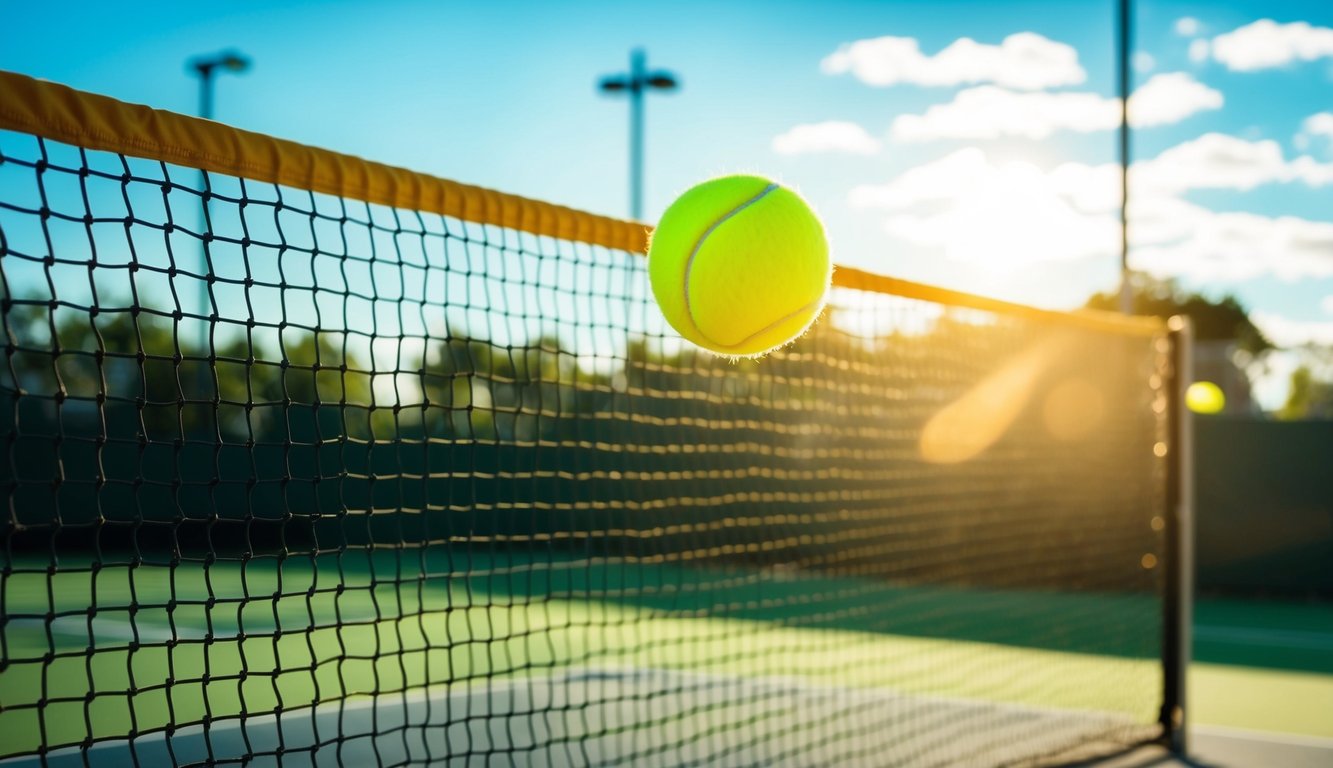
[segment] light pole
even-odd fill
[[[640,220],[642,215],[643,155],[643,97],[646,90],[672,91],[678,87],[679,83],[675,75],[665,70],[646,71],[646,55],[642,49],[634,49],[630,55],[630,72],[603,77],[599,83],[599,90],[604,93],[613,94],[627,92],[630,104],[630,218]]]
[[[189,69],[201,79],[199,115],[206,119],[213,119],[213,82],[214,72],[220,69],[225,72],[242,73],[250,67],[250,59],[235,51],[226,51],[215,55],[195,57],[188,62]]]
[[[188,69],[200,79],[199,116],[208,119],[212,119],[214,110],[214,76],[217,71],[240,74],[250,67],[250,59],[235,51],[225,51],[214,55],[195,57],[188,62]],[[206,194],[201,194],[202,231],[201,259],[202,265],[199,283],[200,330],[198,339],[200,354],[206,356],[209,352],[210,322],[208,318],[210,306],[209,281],[211,266],[208,254],[208,235],[212,233],[208,209],[208,199]],[[206,360],[200,360],[199,365],[199,398],[203,397],[210,377]],[[206,174],[201,173],[201,193],[205,188]]]
[[[1121,274],[1120,297],[1120,308],[1122,313],[1127,315],[1133,313],[1133,301],[1129,255],[1128,217],[1130,153],[1129,99],[1131,90],[1131,75],[1132,25],[1131,0],[1118,0],[1117,17],[1117,82],[1121,106],[1121,116],[1118,135],[1118,151],[1119,155],[1122,198],[1120,210],[1120,270]]]

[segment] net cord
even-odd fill
[[[650,225],[612,218],[437,177],[228,126],[221,123],[120,101],[12,72],[0,71],[0,129],[27,133],[93,150],[106,151],[405,209],[434,213],[480,224],[489,224],[534,234],[644,254],[652,235]],[[834,272],[834,286],[885,294],[1129,336],[1152,337],[1165,333],[1164,323],[1157,318],[1131,317],[1094,310],[1067,312],[1049,310],[885,276],[842,265]]]

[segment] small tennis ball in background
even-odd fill
[[[652,236],[647,265],[654,296],[671,326],[686,339],[718,355],[755,358],[789,343],[805,332],[821,312],[831,280],[832,267],[823,225],[807,203],[795,192],[763,177],[736,175],[706,181],[686,191],[664,213]]]
[[[1217,414],[1225,409],[1225,396],[1221,388],[1213,382],[1205,381],[1193,382],[1187,389],[1185,398],[1186,406],[1193,412],[1203,414]]]

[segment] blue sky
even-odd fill
[[[597,77],[624,69],[630,47],[645,46],[651,64],[677,72],[684,88],[649,100],[646,217],[652,221],[679,191],[708,176],[745,170],[775,177],[799,188],[825,216],[837,261],[903,277],[1052,306],[1072,306],[1115,283],[1117,271],[1107,171],[1115,156],[1112,2],[975,2],[499,3],[381,2],[140,3],[131,10],[104,3],[7,3],[0,7],[0,67],[183,113],[195,110],[198,86],[183,64],[191,56],[233,46],[255,59],[252,71],[218,83],[217,117],[227,123],[472,183],[614,215],[625,214],[626,106],[596,93]],[[1213,293],[1236,292],[1281,342],[1333,341],[1333,115],[1333,99],[1333,3],[1272,1],[1219,3],[1139,2],[1137,8],[1137,83],[1146,89],[1133,151],[1145,164],[1131,194],[1138,202],[1134,264]]]

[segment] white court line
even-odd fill
[[[196,639],[178,631],[174,634],[168,625],[142,621],[133,622],[101,618],[93,618],[91,633],[94,644],[99,640],[122,640],[131,641],[136,639],[136,628],[138,629],[137,638],[142,641],[167,642],[184,639]],[[82,616],[65,616],[50,621],[50,632],[55,635],[88,639],[90,634],[87,617]],[[46,631],[46,619],[10,620],[9,625],[42,633]]]
[[[1191,733],[1224,738],[1265,742],[1322,749],[1333,750],[1333,738],[1329,738],[1296,734],[1207,725],[1192,725],[1188,727]]]
[[[341,726],[348,724],[347,716],[372,723],[377,710],[384,706],[421,705],[439,701],[444,712],[460,711],[495,717],[511,716],[500,700],[507,692],[525,688],[525,693],[537,693],[542,686],[551,690],[571,686],[591,693],[603,692],[598,683],[618,683],[643,692],[668,691],[675,696],[690,696],[717,688],[751,698],[757,694],[762,698],[783,693],[821,698],[835,696],[856,701],[943,707],[959,713],[980,709],[1000,715],[1025,714],[1053,718],[1048,725],[1091,727],[1095,731],[1111,725],[1128,725],[1133,719],[1106,713],[1093,713],[1076,710],[1050,709],[1027,705],[908,693],[877,687],[850,687],[812,681],[793,676],[750,677],[653,667],[573,666],[550,674],[534,676],[521,675],[486,681],[480,679],[378,695],[362,695],[293,708],[278,713],[220,718],[206,727],[198,723],[176,729],[169,739],[189,741],[205,738],[207,730],[217,735],[271,728],[337,715]],[[95,742],[87,751],[86,756],[106,757],[126,748],[126,738]],[[48,753],[49,758],[67,758],[79,754],[80,746],[69,746]],[[547,709],[513,713],[533,718],[545,717]],[[616,701],[591,698],[586,705],[609,706]],[[583,706],[557,705],[556,712],[575,712]],[[27,765],[32,756],[15,756],[12,765]],[[378,738],[379,734],[356,732],[354,738]],[[4,758],[0,766],[11,765],[10,758]],[[531,702],[546,700],[540,695]]]
[[[207,632],[206,627],[184,620],[174,625],[153,621],[128,621],[99,617],[92,619],[92,634],[94,643],[100,640],[136,640],[154,642],[196,641],[205,639]],[[315,627],[296,625],[281,628],[283,635],[334,629],[351,624],[370,626],[378,622],[409,619],[413,617],[367,616],[363,617],[341,617],[339,623],[322,624]],[[87,639],[89,635],[88,619],[81,615],[58,617],[50,622],[51,634]],[[10,620],[9,625],[44,633],[46,625],[45,618]],[[266,623],[261,630],[252,628],[245,630],[245,636],[251,640],[275,633],[277,629]],[[230,631],[214,630],[214,639],[220,640],[240,638],[241,630]]]

